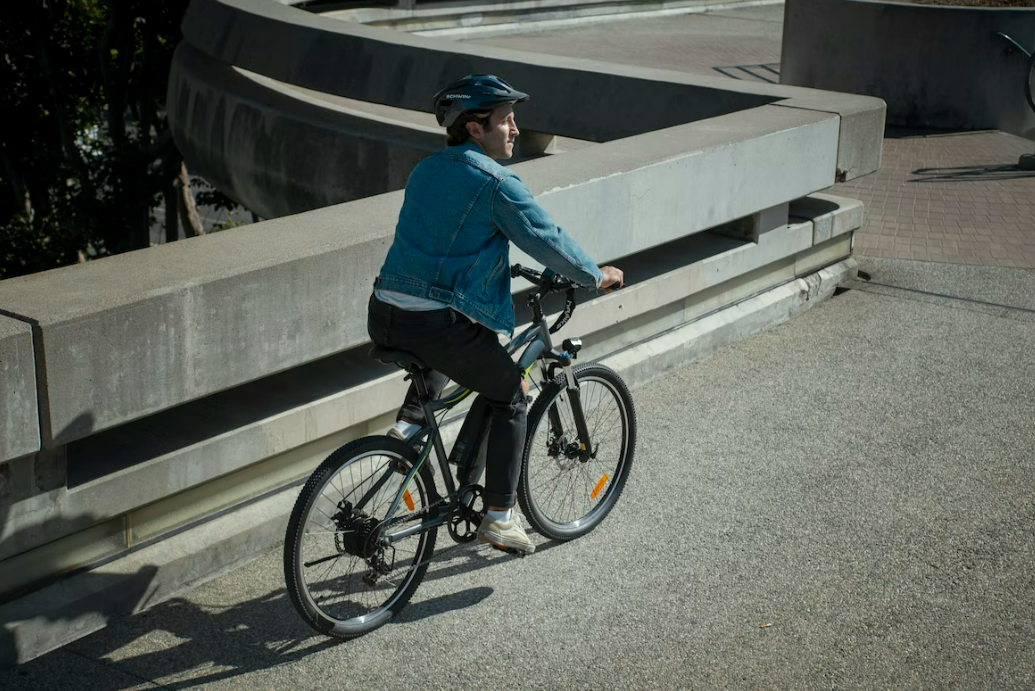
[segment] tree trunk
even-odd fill
[[[170,181],[163,192],[165,211],[165,240],[167,243],[176,241],[179,237],[178,228],[178,212],[179,202],[177,190],[177,178]]]
[[[179,206],[180,218],[186,237],[195,237],[205,234],[196,206],[193,194],[190,188],[189,180],[185,163],[181,162],[179,174],[176,183],[179,189]]]
[[[125,108],[124,81],[120,84],[113,74],[110,62],[112,49],[117,50],[122,63],[131,45],[125,40],[124,9],[118,0],[108,0],[107,25],[98,46],[99,65],[107,104],[108,135],[117,151],[122,149],[125,142],[124,112]]]
[[[59,67],[55,64],[48,28],[38,27],[40,34],[37,38],[37,60],[44,78],[47,82],[49,92],[53,101],[53,107],[65,156],[68,162],[79,175],[81,184],[85,186],[90,182],[86,172],[86,168],[75,142],[75,136],[69,116],[64,87],[61,80]]]
[[[0,158],[2,158],[6,175],[13,197],[14,205],[19,211],[24,213],[26,219],[31,222],[33,218],[33,211],[30,194],[24,179],[20,172],[6,152],[4,145],[0,142]]]

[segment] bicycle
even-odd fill
[[[485,512],[483,487],[477,483],[484,469],[490,412],[487,404],[476,397],[447,456],[439,428],[447,412],[466,399],[471,391],[458,386],[432,401],[423,374],[425,365],[412,354],[374,347],[371,356],[404,368],[417,389],[427,424],[407,441],[381,436],[364,437],[337,449],[312,473],[296,501],[288,525],[284,550],[285,579],[290,599],[303,619],[321,634],[344,639],[359,637],[384,625],[408,603],[428,569],[440,526],[446,525],[451,538],[459,545],[473,541]],[[560,350],[555,349],[550,336],[566,324],[576,308],[576,284],[558,275],[513,265],[511,273],[537,285],[527,302],[534,316],[531,325],[506,345],[511,355],[524,348],[517,365],[527,374],[539,363],[539,394],[529,410],[517,499],[530,526],[546,538],[563,541],[583,536],[600,524],[616,504],[628,478],[636,443],[636,419],[630,392],[617,373],[601,364],[572,364],[582,346],[580,338],[565,339]],[[551,328],[540,303],[548,293],[565,291],[565,309]],[[440,495],[429,457],[434,449],[445,494]]]

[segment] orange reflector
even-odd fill
[[[415,506],[410,494],[409,490],[405,490],[403,497],[404,501],[407,507],[411,512],[415,510]]]
[[[590,495],[591,499],[595,499],[600,492],[603,488],[609,478],[609,474],[604,474],[597,484],[594,488]]]

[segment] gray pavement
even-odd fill
[[[0,689],[267,688],[271,689],[470,688],[489,684],[517,688],[1031,689],[1035,683],[1035,541],[1031,524],[1035,509],[1035,361],[1035,278],[1030,271],[864,258],[871,278],[805,314],[635,391],[641,436],[630,484],[614,512],[596,532],[570,544],[540,543],[540,552],[521,561],[469,545],[443,552],[400,620],[364,638],[337,646],[309,633],[286,600],[277,551],[175,599],[0,676]]]
[[[520,561],[472,545],[444,550],[399,620],[362,639],[338,645],[310,633],[287,602],[278,552],[14,670],[0,672],[0,689],[385,689],[502,687],[527,688],[1030,689],[1035,687],[1035,472],[1035,274],[1030,269],[869,256],[863,251],[860,265],[871,277],[811,311],[634,391],[641,431],[636,461],[626,493],[608,520],[593,534],[567,545],[541,541],[536,555]],[[665,19],[641,30],[638,21],[485,41],[500,44],[548,39],[588,57],[625,56],[651,66],[692,70],[778,62],[779,42],[763,24],[780,17],[780,7]],[[727,33],[714,46],[732,46],[729,54],[685,49],[682,64],[664,63],[681,30],[708,21]],[[875,232],[946,233],[943,213],[921,230],[911,207],[894,201],[890,191]],[[874,197],[909,181],[909,156],[923,157],[923,142],[904,143],[892,169],[903,179],[871,184]],[[1012,177],[1005,202],[988,219],[993,229],[1006,205],[1025,214],[1025,177]],[[983,150],[971,138],[950,163],[964,171]],[[976,189],[1003,181],[994,173],[944,181]]]

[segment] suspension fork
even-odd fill
[[[590,435],[581,400],[581,392],[573,370],[572,358],[569,353],[565,352],[557,359],[564,373],[566,382],[566,389],[569,399],[579,439],[580,447],[579,457],[582,462],[588,461],[594,452],[591,446]],[[549,411],[549,418],[555,436],[559,436],[563,430],[557,405],[553,405]]]

